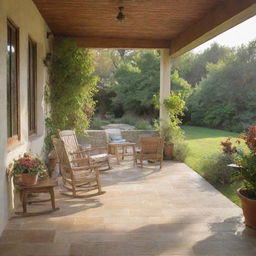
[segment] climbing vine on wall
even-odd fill
[[[69,129],[75,130],[79,134],[83,133],[89,126],[90,118],[94,112],[95,103],[93,97],[97,90],[96,84],[97,82],[97,77],[93,74],[94,70],[93,55],[90,49],[86,49],[78,48],[75,42],[68,40],[55,40],[53,47],[52,61],[49,70],[49,83],[46,92],[46,99],[50,107],[49,115],[46,119],[47,135],[45,142],[46,144],[46,151],[50,150],[52,146],[50,137],[57,134],[58,129],[62,130]]]

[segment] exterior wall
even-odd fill
[[[94,147],[99,147],[108,145],[107,144],[107,139],[106,134],[104,130],[88,130],[86,131],[88,135],[87,137],[81,137],[81,135],[78,139],[81,145],[86,144],[91,144],[93,148]],[[135,142],[138,146],[141,137],[152,137],[159,136],[157,132],[156,131],[144,130],[121,130],[121,131],[123,138],[130,142]]]
[[[46,35],[48,28],[32,0],[0,0],[0,7],[0,78],[1,76],[0,85],[0,149],[0,235],[9,217],[12,213],[13,209],[13,189],[10,182],[7,182],[6,173],[6,168],[11,161],[23,153],[30,151],[36,154],[41,154],[45,132],[44,125],[44,106],[43,102],[44,86],[47,81],[47,70],[43,64],[43,60],[49,50]],[[19,28],[19,55],[20,59],[19,64],[20,112],[20,119],[21,139],[19,144],[9,152],[7,150],[7,111],[6,64],[7,32],[7,17]],[[37,43],[37,134],[29,137],[28,133],[27,86],[28,62],[28,35]]]

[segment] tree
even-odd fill
[[[138,52],[134,52],[127,58],[126,62],[120,64],[115,72],[116,85],[115,83],[114,89],[116,96],[112,100],[112,106],[116,109],[122,107],[124,111],[131,111],[137,114],[141,115],[145,114],[154,113],[154,109],[153,102],[152,98],[153,94],[157,93],[159,89],[159,74],[160,70],[159,63],[159,55],[157,51],[142,51]]]
[[[154,102],[152,96],[159,93],[160,79],[160,57],[158,51],[138,51],[133,53],[128,57],[127,57],[125,62],[118,66],[115,72],[116,83],[114,87],[115,95],[112,101],[112,105],[117,109],[121,108],[125,111],[133,112],[139,115],[147,115],[149,114],[155,117],[159,114],[154,109]],[[191,86],[181,77],[179,75],[178,71],[174,70],[171,77],[171,87],[173,91],[178,91],[185,100],[191,93]]]
[[[222,60],[224,60],[229,57],[232,53],[231,49],[227,47],[221,46],[216,43],[213,43],[210,48],[207,48],[204,52],[196,54],[195,54],[191,52],[185,54],[179,58],[174,62],[173,68],[178,70],[180,75],[190,84],[194,87],[204,78],[207,76],[207,66],[210,62],[215,64]]]
[[[112,110],[108,107],[111,105],[111,98],[115,96],[115,92],[113,90],[113,84],[115,83],[114,72],[116,67],[115,66],[115,61],[117,62],[121,60],[121,58],[117,56],[117,55],[114,50],[96,50],[95,53],[95,72],[94,72],[99,78],[97,82],[97,86],[98,92],[95,94],[94,99],[96,103],[96,112],[103,117],[104,117],[106,112]]]
[[[243,46],[238,49],[234,55],[224,61],[215,64],[211,64],[207,66],[208,75],[200,84],[189,100],[189,106],[191,113],[191,121],[193,124],[216,128],[220,128],[239,132],[256,123],[256,114],[255,110],[256,106],[256,92],[255,88],[256,84],[256,74],[255,70],[256,66],[256,41],[252,41],[248,46]]]

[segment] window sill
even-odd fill
[[[36,133],[32,133],[34,134],[29,135],[28,139],[30,140],[28,141],[33,141],[38,139],[42,137],[42,135]]]
[[[23,145],[24,143],[19,140],[17,141],[15,141],[11,143],[8,143],[7,152],[10,153],[10,152],[15,150],[17,148]]]

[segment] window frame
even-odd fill
[[[20,128],[20,78],[20,71],[19,67],[20,61],[20,49],[19,39],[20,37],[19,28],[12,20],[8,18],[7,21],[7,46],[8,48],[9,38],[9,33],[8,35],[9,28],[14,29],[16,34],[16,38],[15,42],[16,48],[15,62],[16,74],[15,78],[16,96],[17,112],[16,116],[17,122],[17,134],[10,134],[13,136],[9,137],[8,132],[9,127],[8,126],[8,120],[7,123],[7,136],[8,140],[7,141],[8,145],[8,149],[14,144],[20,141],[21,137]],[[8,75],[6,72],[7,78],[6,85],[8,91]],[[13,117],[11,113],[11,122],[13,121]],[[7,109],[7,118],[9,118],[8,115],[8,106]],[[6,56],[8,57],[8,50]],[[8,66],[6,71],[7,73],[8,71]],[[7,101],[8,99],[8,93],[7,95]]]
[[[28,74],[27,89],[27,96],[28,118],[28,135],[31,136],[36,134],[37,132],[37,74],[38,76],[37,69],[37,59],[38,61],[37,54],[37,44],[35,40],[33,40],[29,35],[28,38],[28,69],[27,76]],[[29,97],[31,96],[31,89],[30,85],[31,72],[30,74],[31,68],[31,56],[30,47],[32,44],[32,55],[33,53],[32,59],[33,71],[32,69],[33,75],[33,83],[34,91],[33,89],[34,105],[34,114],[33,118],[34,118],[33,122],[34,128],[30,130],[31,120],[31,114],[30,109],[31,105],[31,101],[29,101]]]

